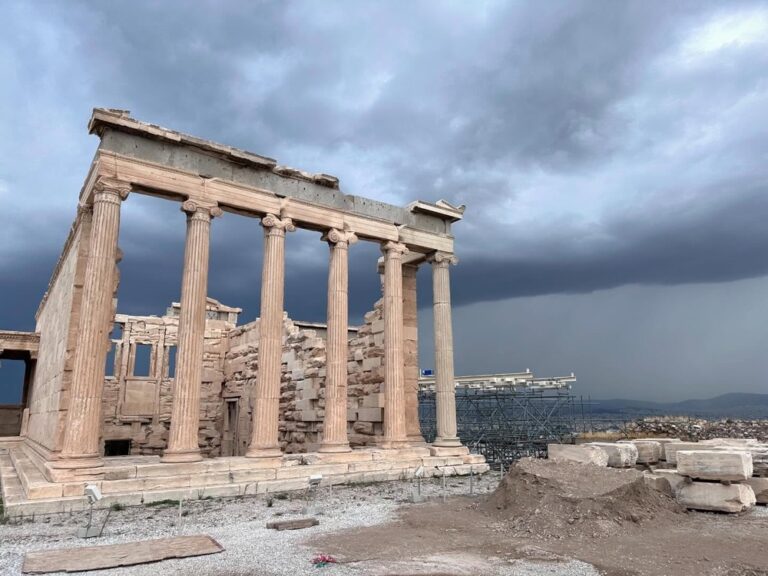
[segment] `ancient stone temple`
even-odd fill
[[[403,208],[341,193],[337,178],[280,166],[272,159],[141,122],[121,110],[95,109],[88,127],[101,140],[80,194],[76,217],[37,313],[35,333],[0,332],[0,357],[24,359],[27,367],[21,405],[0,414],[5,421],[0,446],[0,476],[8,513],[68,510],[85,506],[84,487],[95,483],[105,496],[101,506],[117,502],[132,504],[168,498],[241,495],[306,488],[310,477],[320,475],[324,484],[407,478],[414,475],[468,474],[487,470],[483,457],[469,454],[456,435],[449,267],[456,263],[451,225],[462,218],[463,207],[417,201]],[[128,316],[118,313],[121,205],[136,194],[147,194],[180,203],[179,226],[187,225],[180,303],[172,303],[164,315]],[[240,325],[240,310],[211,299],[207,293],[210,227],[227,225],[223,215],[254,218],[265,234],[259,319]],[[298,227],[314,231],[329,247],[327,324],[312,327],[289,319],[284,311],[285,254],[291,232]],[[438,436],[432,444],[425,443],[419,430],[416,271],[420,265],[431,266],[433,277]],[[348,326],[348,254],[356,241],[376,242],[383,256],[370,267],[382,275],[382,293],[359,328]]]

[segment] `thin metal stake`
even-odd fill
[[[474,495],[474,478],[473,469],[471,465],[470,470],[470,495]]]
[[[442,484],[442,497],[444,504],[446,500],[446,471],[447,470],[443,469]]]

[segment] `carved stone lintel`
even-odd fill
[[[333,228],[327,231],[322,237],[322,240],[328,242],[329,244],[341,247],[346,247],[358,241],[358,238],[356,234],[350,231],[346,231]]]
[[[453,253],[440,252],[439,251],[427,256],[426,260],[434,265],[441,265],[445,266],[454,265],[458,264],[459,260]]]

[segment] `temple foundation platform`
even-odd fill
[[[96,484],[104,496],[94,507],[103,508],[116,504],[132,506],[167,500],[246,496],[309,489],[309,477],[321,475],[320,486],[403,480],[412,479],[421,467],[424,477],[481,474],[489,470],[483,456],[465,453],[457,456],[432,456],[429,445],[387,450],[375,448],[355,449],[350,452],[291,454],[275,458],[222,457],[187,463],[163,463],[158,456],[125,456],[103,458],[103,466],[92,469],[54,469],[19,439],[3,438],[0,442],[0,479],[6,515],[13,517],[87,510],[88,504],[83,492],[86,484]]]

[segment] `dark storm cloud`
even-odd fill
[[[632,283],[671,284],[736,280],[766,274],[765,202],[768,165],[765,160],[768,63],[766,5],[760,2],[549,2],[545,3],[463,2],[141,2],[6,3],[0,69],[7,83],[0,95],[0,121],[7,131],[0,140],[0,199],[7,208],[0,215],[0,290],[5,298],[41,294],[72,217],[76,195],[96,143],[83,129],[91,106],[127,107],[139,118],[276,157],[283,163],[339,175],[346,192],[397,202],[442,198],[469,205],[465,221],[456,226],[457,248],[464,261],[455,271],[454,291],[459,304],[538,294],[585,292]],[[183,215],[159,216],[154,207],[131,199],[126,205],[121,243],[126,253],[120,299],[122,311],[160,313],[169,300],[177,299],[183,243]],[[257,315],[261,240],[257,222],[228,215],[215,224],[210,295]],[[327,249],[311,235],[295,236],[288,254],[287,308],[293,316],[320,320],[324,314]],[[377,290],[374,247],[353,248],[352,306],[358,316],[371,304],[358,295]],[[3,309],[3,325],[20,326],[16,317]],[[154,248],[167,241],[162,255]]]

